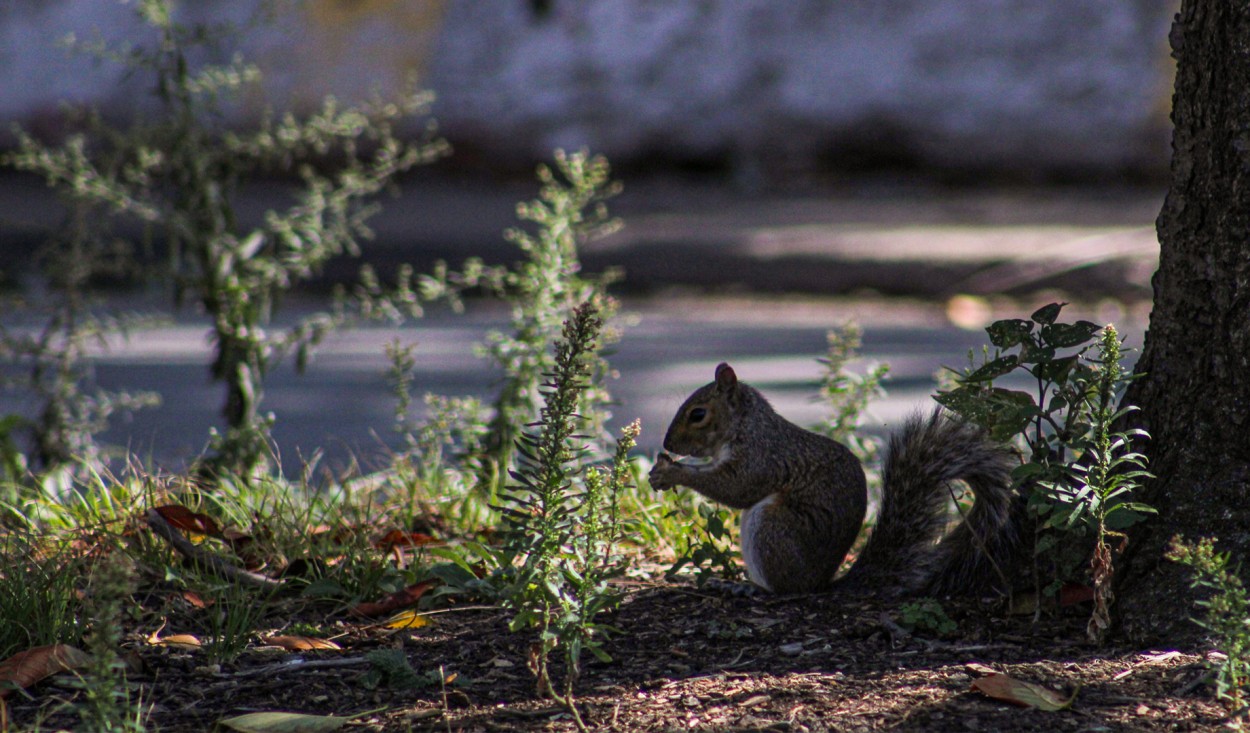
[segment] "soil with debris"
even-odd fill
[[[589,729],[619,731],[700,730],[725,731],[1186,731],[1219,729],[1226,711],[1214,701],[1201,656],[1159,648],[1096,647],[1083,640],[1088,608],[1069,607],[1056,617],[1006,616],[1001,605],[982,602],[944,603],[959,631],[946,638],[907,632],[897,623],[899,607],[832,594],[802,597],[743,596],[681,584],[631,583],[621,608],[607,621],[621,631],[609,641],[610,663],[585,655],[576,701]],[[289,652],[273,648],[250,650],[228,665],[206,665],[204,652],[143,643],[144,632],[134,632],[130,679],[142,687],[152,727],[168,733],[211,730],[220,719],[255,711],[283,711],[352,717],[343,731],[575,731],[573,718],[561,707],[537,696],[527,660],[533,634],[509,632],[507,611],[468,604],[431,613],[432,624],[417,630],[394,631],[345,619],[333,621],[342,651]],[[8,700],[9,726],[76,729],[77,718],[56,700],[72,700],[77,693],[60,675]],[[1001,702],[973,689],[973,682],[995,672],[1050,689],[1059,700],[1076,695],[1069,708],[1051,713]],[[379,649],[400,650],[412,669],[382,675],[362,657]]]

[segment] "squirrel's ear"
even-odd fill
[[[737,386],[737,379],[736,374],[731,366],[722,362],[716,367],[715,374],[715,380],[718,387],[721,391],[729,391],[733,389]]]

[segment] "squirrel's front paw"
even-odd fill
[[[678,485],[678,477],[679,467],[668,454],[661,453],[657,458],[649,474],[649,481],[653,489],[661,491],[674,488]]]

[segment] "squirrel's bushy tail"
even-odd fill
[[[870,582],[876,589],[893,589],[900,593],[920,592],[937,595],[971,593],[1006,584],[1009,564],[1019,547],[1010,471],[1018,462],[1011,448],[992,442],[979,427],[958,420],[939,409],[927,417],[914,415],[889,442],[883,469],[883,494],[874,529],[864,550],[846,578],[853,583]],[[954,482],[963,481],[976,499],[950,534],[943,536],[949,521],[949,501],[960,492]]]

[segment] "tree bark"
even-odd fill
[[[1173,535],[1218,537],[1220,549],[1230,551],[1250,570],[1250,207],[1250,3],[1221,0],[1184,0],[1169,36],[1177,66],[1172,118],[1174,129],[1170,189],[1156,224],[1161,247],[1159,268],[1153,279],[1154,305],[1138,371],[1144,375],[1129,388],[1125,401],[1142,407],[1136,418],[1152,437],[1146,447],[1156,478],[1145,487],[1140,498],[1158,508],[1159,515],[1133,534],[1120,587],[1120,615],[1124,630],[1137,639],[1175,638],[1196,632],[1188,572],[1162,558],[1168,542]]]

